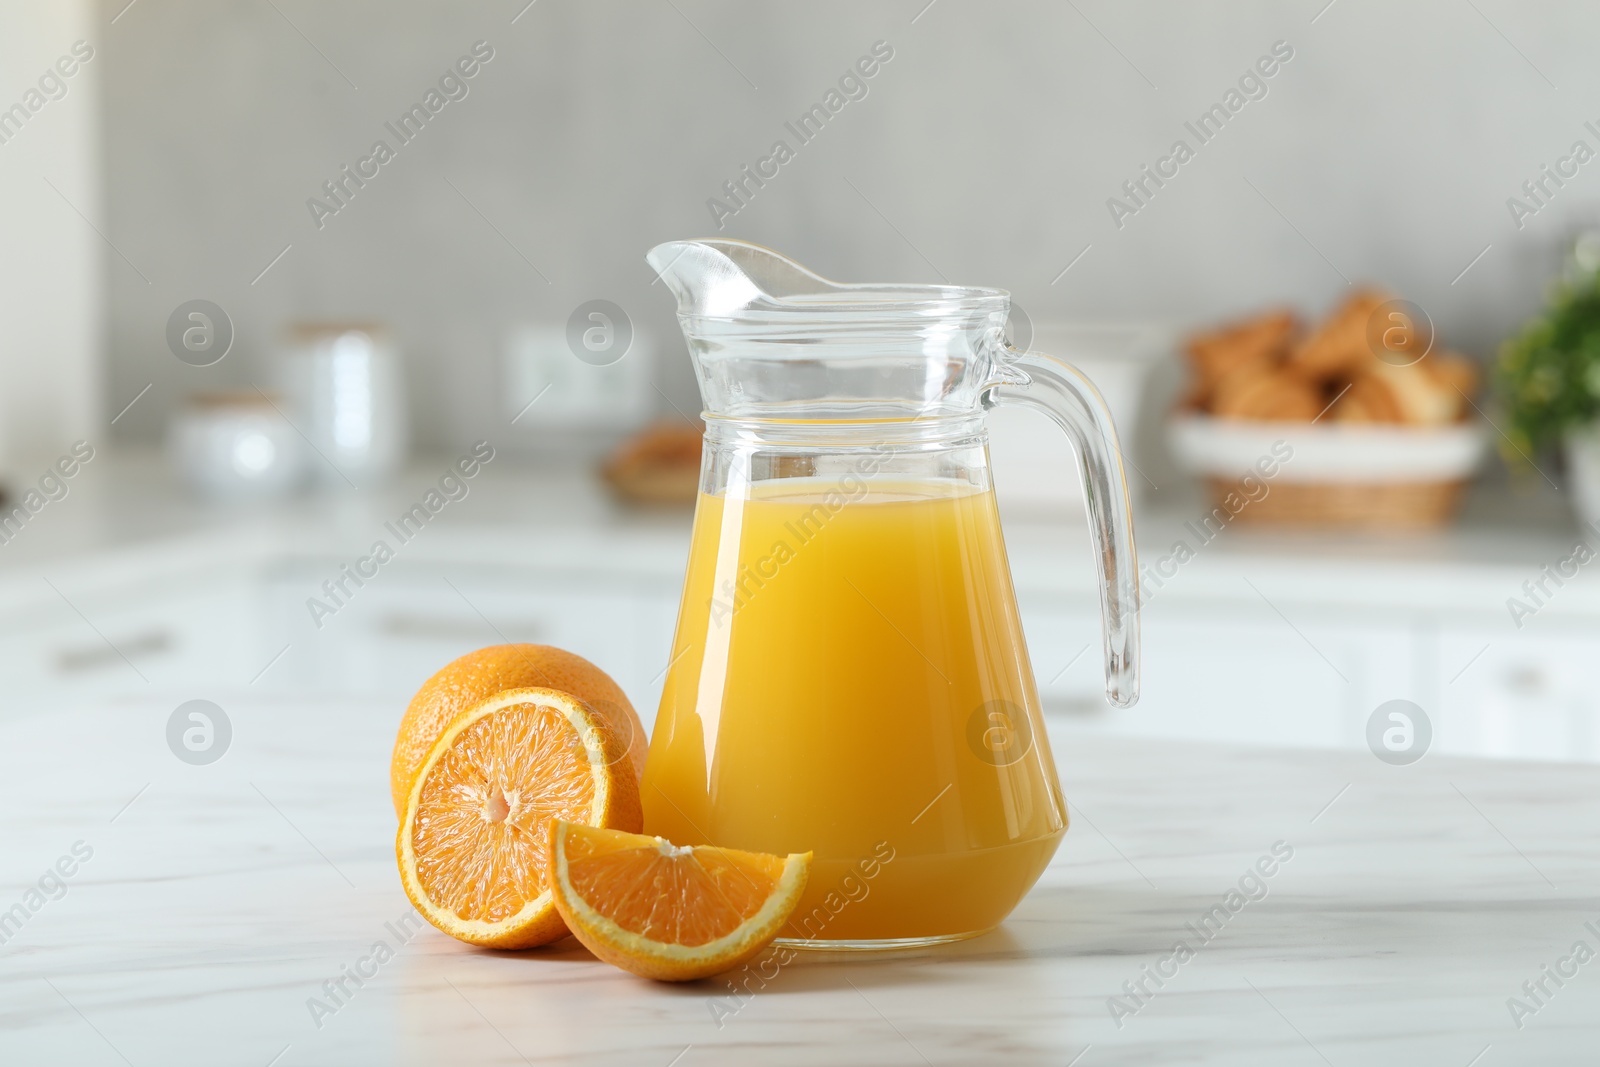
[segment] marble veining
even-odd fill
[[[11,1064],[591,1064],[1044,1064],[1095,1067],[1116,1064],[1591,1064],[1600,1060],[1600,960],[1582,965],[1559,986],[1546,977],[1536,1010],[1513,1015],[1511,997],[1533,1007],[1525,988],[1600,928],[1600,768],[1426,758],[1411,767],[1388,767],[1365,753],[1281,752],[1107,738],[1056,740],[1073,825],[1053,865],[1010,920],[991,935],[917,956],[850,963],[801,958],[757,991],[735,997],[723,982],[657,986],[598,963],[572,941],[531,953],[480,952],[402,922],[410,912],[394,873],[386,761],[398,708],[330,697],[285,700],[238,694],[227,704],[235,732],[228,754],[208,767],[183,764],[165,746],[165,702],[62,709],[12,722],[0,764],[6,847],[0,851],[0,910],[13,908],[0,950],[0,1063]],[[1277,845],[1280,862],[1206,940],[1192,927]],[[75,846],[93,855],[39,886]],[[1172,963],[1180,939],[1193,955]]]

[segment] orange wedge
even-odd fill
[[[676,847],[662,838],[556,820],[550,833],[548,865],[554,902],[569,930],[597,957],[639,976],[666,981],[688,981],[719,973],[746,962],[764,949],[776,936],[796,906],[808,879],[812,854],[770,855],[709,846]]]
[[[547,837],[552,817],[586,825],[636,830],[642,823],[638,786],[626,754],[626,744],[591,707],[563,692],[542,687],[502,691],[466,710],[443,730],[416,774],[406,801],[395,851],[404,888],[413,905],[433,926],[467,943],[498,948],[526,948],[556,940],[567,932],[547,886]]]

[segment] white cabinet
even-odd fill
[[[1039,602],[1023,596],[1023,615],[1044,704],[1067,729],[1132,735],[1203,739],[1272,746],[1349,747],[1363,744],[1365,720],[1380,703],[1396,697],[1422,701],[1426,684],[1417,671],[1417,637],[1406,624],[1322,613],[1293,605],[1280,605],[1284,617],[1267,604],[1155,601],[1143,612],[1141,701],[1131,709],[1114,709],[1105,703],[1098,605],[1086,602]]]
[[[1363,748],[1366,721],[1379,705],[1394,698],[1415,701],[1432,720],[1434,753],[1504,758],[1600,762],[1600,626],[1541,619],[1520,633],[1492,614],[1466,617],[1439,612],[1424,604],[1409,612],[1361,612],[1306,603],[1249,601],[1154,600],[1143,611],[1142,699],[1130,710],[1111,709],[1104,701],[1098,605],[1090,601],[1019,595],[1041,697],[1056,729],[1280,746]]]
[[[327,508],[320,529],[234,529],[81,553],[42,569],[59,593],[20,563],[0,571],[6,610],[0,617],[0,674],[8,695],[0,716],[151,697],[176,705],[187,699],[375,697],[395,715],[428,676],[463,653],[501,641],[549,643],[586,656],[618,680],[647,724],[653,720],[669,661],[685,557],[683,521],[655,523],[572,495],[524,494],[559,501],[571,524],[468,525],[406,551],[337,603],[321,587],[352,557],[340,532],[371,516]],[[1468,543],[1356,546],[1273,540],[1211,548],[1151,598],[1143,610],[1142,700],[1125,711],[1105,704],[1098,600],[1082,545],[1054,524],[1008,529],[1028,650],[1053,733],[1089,732],[1274,746],[1364,749],[1366,721],[1384,701],[1408,698],[1430,715],[1437,753],[1600,762],[1600,597],[1570,583],[1559,601],[1517,632],[1503,609],[1503,593],[1519,587],[1521,568],[1470,556]],[[338,608],[317,623],[306,604],[313,596]]]
[[[1442,721],[1437,724],[1439,751],[1456,754],[1511,758],[1600,761],[1600,629],[1557,629],[1539,620],[1537,630],[1513,631],[1509,625],[1496,629],[1444,631],[1439,639],[1441,670],[1456,676],[1441,681]]]
[[[159,696],[174,701],[210,697],[248,682],[249,651],[256,640],[261,619],[251,596],[253,584],[247,573],[216,573],[106,584],[53,580],[59,592],[40,582],[40,595],[0,630],[0,675],[7,689],[6,714],[45,712],[64,706],[103,703],[129,696]]]
[[[1413,638],[1406,627],[1321,617],[1287,608],[1288,622],[1263,605],[1261,612],[1213,610],[1162,611],[1158,604],[1146,621],[1146,699],[1129,713],[1139,723],[1132,732],[1276,746],[1345,747],[1363,744],[1365,721],[1376,706],[1393,698],[1416,699]]]
[[[305,601],[312,596],[330,602],[318,587],[332,568],[306,563],[278,569],[273,578],[273,598],[283,640],[292,647],[276,686],[311,687],[333,692],[389,696],[402,704],[433,673],[454,658],[481,647],[510,641],[556,645],[589,659],[616,678],[647,724],[653,720],[677,604],[677,585],[672,581],[550,571],[392,564],[317,626]]]

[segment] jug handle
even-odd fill
[[[1117,708],[1135,705],[1139,694],[1140,600],[1139,575],[1128,490],[1117,435],[1108,407],[1093,383],[1075,368],[1060,359],[1034,351],[1023,352],[1006,345],[1005,369],[1013,373],[987,391],[990,402],[1012,402],[1044,412],[1071,438],[1078,460],[1101,585],[1102,628],[1107,701]]]

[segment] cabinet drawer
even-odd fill
[[[1343,620],[1287,606],[1288,622],[1265,605],[1259,614],[1235,605],[1204,609],[1172,602],[1149,605],[1142,614],[1141,698],[1132,709],[1113,709],[1105,702],[1099,606],[1025,606],[1024,618],[1043,703],[1066,729],[1287,747],[1356,747],[1364,744],[1365,719],[1382,701],[1398,698],[1422,700],[1416,666],[1417,641],[1409,625]]]
[[[1447,631],[1440,636],[1441,703],[1444,713],[1438,728],[1438,750],[1455,754],[1505,758],[1600,761],[1600,634],[1543,632],[1536,635],[1486,630],[1480,632]]]
[[[316,626],[304,601],[317,592],[309,576],[283,576],[278,583],[279,610],[289,613],[288,641],[294,645],[303,683],[340,691],[385,696],[403,702],[431,675],[453,659],[484,646],[508,642],[551,644],[589,659],[616,679],[647,722],[653,717],[670,631],[659,635],[665,590],[638,591],[553,575],[526,573],[501,578],[419,569],[390,575],[357,591],[342,608]]]
[[[71,601],[43,602],[28,611],[29,625],[13,627],[0,638],[0,675],[7,687],[7,712],[48,711],[64,703],[101,702],[128,696],[169,696],[179,700],[205,696],[248,681],[245,653],[256,624],[247,580],[222,579],[156,588],[130,586],[68,591]]]

